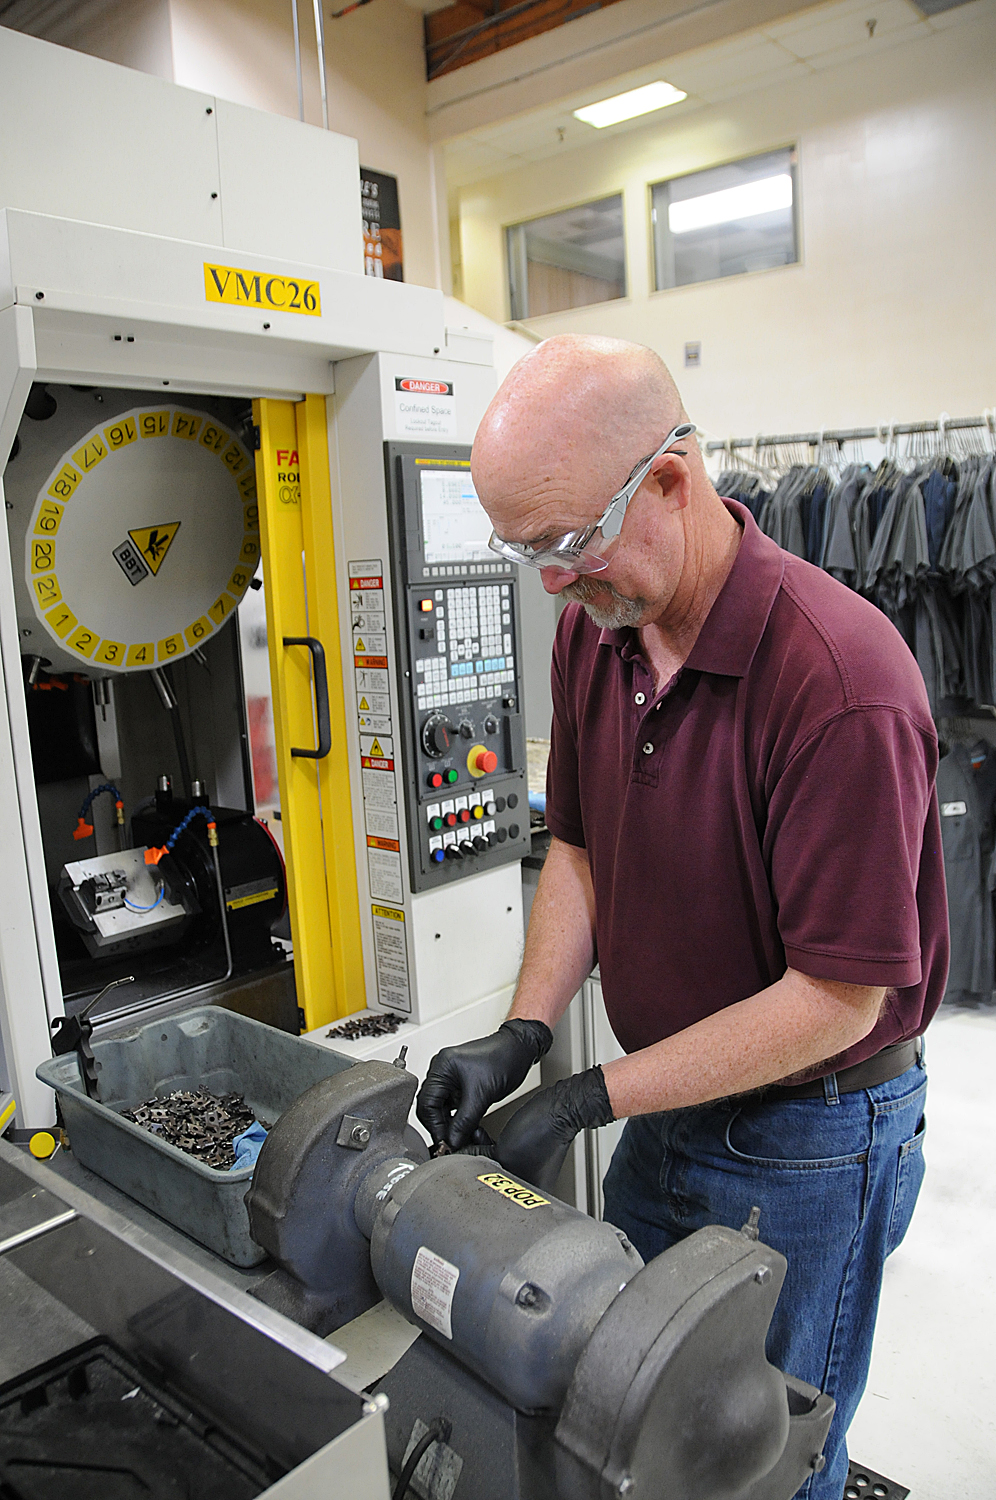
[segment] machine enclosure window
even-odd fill
[[[798,261],[797,169],[795,148],[788,147],[651,185],[655,286],[659,290],[788,265]]]
[[[511,319],[519,320],[621,298],[626,295],[625,256],[622,194],[618,194],[507,227],[506,232]]]

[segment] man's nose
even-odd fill
[[[550,566],[540,569],[541,577],[545,590],[551,594],[556,594],[579,577],[578,573],[555,566]]]

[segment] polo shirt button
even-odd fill
[[[642,706],[646,700],[645,694],[639,691],[635,696],[635,704]]]
[[[654,752],[654,746],[651,742],[646,742],[643,747],[643,753],[648,756]]]

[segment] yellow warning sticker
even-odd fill
[[[174,538],[180,528],[180,521],[132,530],[128,533],[140,552],[144,561],[154,576],[157,574]]]
[[[247,269],[203,263],[205,292],[206,300],[251,309],[294,313],[300,315],[321,316],[319,282],[257,272]]]
[[[372,914],[376,917],[382,917],[404,923],[405,919],[404,912],[390,907],[374,904],[371,908]]]
[[[478,1180],[525,1209],[548,1205],[549,1201],[541,1196],[532,1189],[522,1185],[498,1172],[488,1172],[478,1176]]]
[[[370,707],[367,699],[364,695],[360,701],[359,707],[361,711],[370,711]]]
[[[370,755],[374,757],[384,757],[384,752],[379,743],[379,740],[375,737],[373,740],[370,751]]]
[[[363,639],[358,637],[354,647],[354,651],[361,654],[365,653],[367,649],[365,643],[361,640]]]

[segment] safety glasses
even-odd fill
[[[556,567],[579,574],[595,573],[607,568],[609,559],[601,555],[602,549],[619,534],[627,506],[643,482],[657,458],[695,430],[695,423],[685,422],[673,429],[655,451],[639,461],[620,490],[615,493],[599,519],[585,527],[534,544],[505,541],[493,531],[488,546],[495,553],[518,564],[535,568]]]

